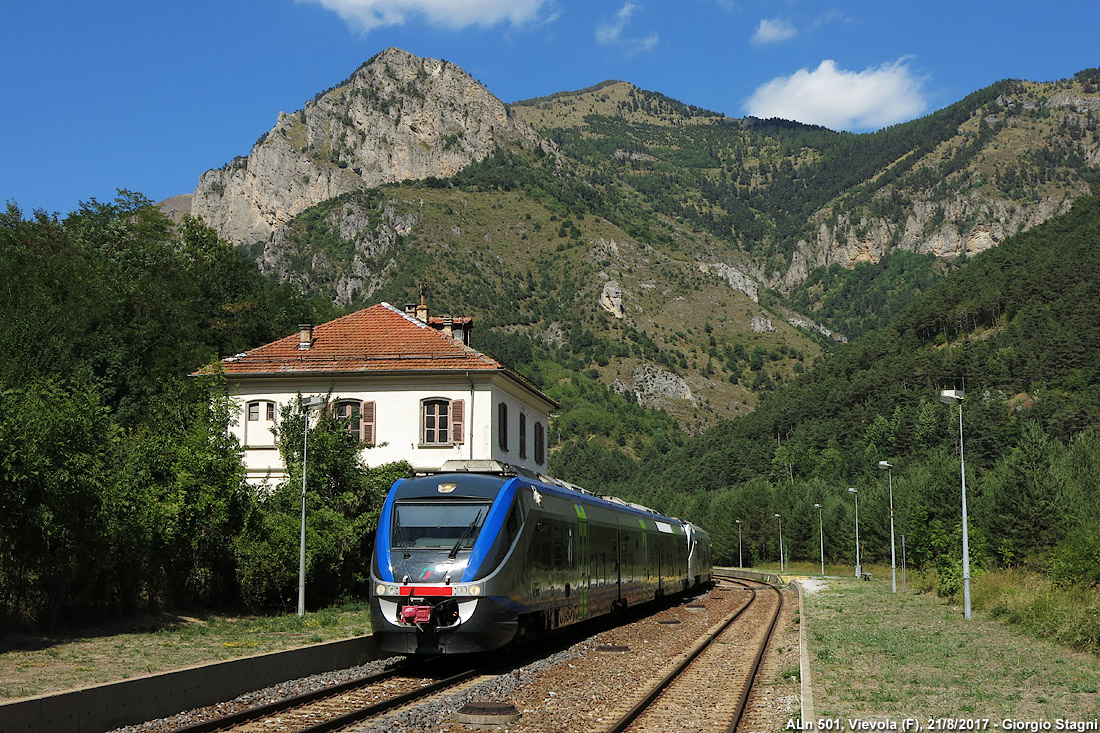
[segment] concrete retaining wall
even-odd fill
[[[164,717],[183,711],[231,699],[241,694],[292,679],[362,664],[383,657],[372,637],[367,636],[279,652],[274,652],[194,667],[71,691],[26,698],[0,705],[0,733],[99,733],[126,725]]]
[[[780,576],[772,573],[768,573],[737,568],[715,567],[714,570],[733,577],[760,581],[779,586],[783,586],[787,585]]]

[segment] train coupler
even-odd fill
[[[432,614],[432,606],[428,605],[407,605],[400,609],[400,619],[402,623],[420,626],[431,622]]]

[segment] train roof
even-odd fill
[[[563,492],[580,494],[580,498],[595,502],[603,502],[653,516],[655,518],[666,519],[686,525],[691,524],[679,519],[665,515],[648,507],[607,495],[599,495],[580,486],[521,467],[493,460],[447,460],[439,471],[422,474],[423,477],[432,476],[437,477],[448,474],[469,474],[502,477],[503,478],[522,477],[551,489]]]

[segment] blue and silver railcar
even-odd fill
[[[445,654],[492,650],[582,620],[686,590],[711,580],[710,544],[706,533],[694,525],[609,497],[601,497],[574,486],[491,462],[481,462],[473,468],[399,480],[391,487],[381,513],[372,568],[372,625],[383,650],[401,654]]]

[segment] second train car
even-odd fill
[[[711,549],[708,535],[696,526],[649,509],[492,461],[451,462],[439,473],[398,480],[389,491],[381,513],[372,565],[372,627],[383,651],[401,654],[446,654],[488,651],[531,639],[558,628],[694,588],[712,581]]]

